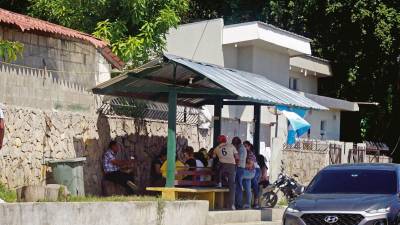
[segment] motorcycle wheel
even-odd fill
[[[262,199],[262,207],[271,208],[275,207],[277,203],[278,199],[278,197],[276,193],[274,192],[267,192],[263,194]]]

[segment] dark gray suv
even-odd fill
[[[289,205],[285,212],[283,219],[283,225],[389,225],[400,224],[400,191],[399,187],[400,175],[400,166],[395,164],[345,164],[343,165],[334,165],[326,167],[317,174],[307,188],[305,192]]]

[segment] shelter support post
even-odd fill
[[[217,138],[221,133],[221,128],[222,110],[223,105],[221,99],[217,99],[219,100],[216,100],[214,106],[214,110],[213,133],[213,146],[216,147],[218,143],[217,142]]]
[[[255,151],[258,155],[260,152],[260,134],[261,116],[261,105],[259,104],[255,104],[254,107],[254,135],[253,142]]]
[[[175,173],[176,151],[176,121],[177,99],[177,95],[176,91],[173,89],[169,92],[168,99],[168,129],[167,152],[167,174],[166,187],[173,187],[174,185],[175,177]]]

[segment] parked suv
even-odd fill
[[[316,175],[307,188],[304,194],[300,196],[287,207],[283,218],[283,225],[389,225],[400,224],[400,194],[399,184],[400,172],[400,166],[395,164],[345,164],[343,165],[334,165],[326,167]]]

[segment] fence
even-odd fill
[[[392,162],[391,157],[380,154],[380,151],[370,151],[364,147],[361,147],[352,143],[346,143],[335,141],[327,141],[308,139],[299,139],[293,144],[284,144],[283,150],[293,150],[307,152],[313,152],[326,153],[328,158],[329,164],[354,163],[385,163]],[[346,149],[350,144],[353,147]]]

